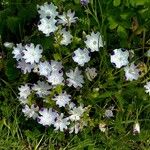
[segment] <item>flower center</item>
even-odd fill
[[[31,51],[31,55],[34,56],[35,56],[35,51]]]
[[[135,71],[132,69],[130,69],[129,72],[131,74],[135,74]]]
[[[86,56],[82,55],[80,57],[81,60],[85,59],[85,57]]]
[[[96,45],[97,43],[97,41],[93,41],[93,45]]]

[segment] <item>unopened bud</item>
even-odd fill
[[[139,134],[140,132],[140,124],[138,122],[134,124],[133,127],[133,134],[136,135],[134,134]]]

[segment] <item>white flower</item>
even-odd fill
[[[61,71],[63,67],[61,62],[56,61],[52,60],[51,59],[50,65],[51,63],[51,68],[53,72],[57,72]]]
[[[87,75],[88,80],[92,81],[97,75],[96,68],[91,68],[87,67],[85,71],[86,73],[86,77]]]
[[[128,65],[129,61],[128,62],[129,52],[128,51],[120,48],[121,49],[117,49],[113,50],[113,53],[111,55],[111,63],[113,63],[114,64],[116,68],[122,68],[120,67]]]
[[[34,105],[33,106],[32,104],[30,109],[28,105],[24,105],[26,106],[22,109],[22,111],[27,118],[31,118],[36,119],[38,116],[37,112],[39,109],[39,107]]]
[[[87,122],[86,122],[82,120],[79,121],[81,122],[76,121],[78,122],[74,122],[74,123],[69,129],[69,133],[71,133],[75,132],[76,135],[80,130],[82,130],[84,126],[87,126]]]
[[[68,106],[69,106],[69,109],[73,109],[75,106],[76,105],[72,102],[70,102]]]
[[[13,47],[12,55],[13,53],[14,55],[13,59],[14,57],[17,61],[21,59],[22,59],[23,55],[23,50],[25,49],[23,45],[22,47],[22,43],[18,44],[17,45],[16,43],[17,47]]]
[[[51,66],[49,62],[45,61],[46,62],[40,62],[38,65],[38,67],[39,71],[38,71],[40,75],[42,75],[48,77],[50,74],[52,70]]]
[[[90,56],[89,55],[90,53],[86,48],[84,49],[77,48],[79,49],[75,50],[72,57],[74,61],[78,63],[80,66],[84,66],[84,64],[90,61]]]
[[[22,86],[18,88],[20,92],[19,93],[20,98],[24,98],[25,99],[29,96],[31,92],[30,87],[26,84],[24,85],[22,85]]]
[[[102,122],[102,123],[99,124],[99,128],[101,132],[105,132],[107,128],[106,124]]]
[[[56,6],[52,3],[49,4],[46,2],[47,3],[43,3],[45,4],[40,6],[38,5],[37,4],[38,13],[40,14],[40,18],[44,18],[49,17],[55,18],[58,14],[59,13],[55,10],[57,10],[57,6]]]
[[[150,96],[150,82],[147,82],[145,86],[144,84],[145,92],[148,93]]]
[[[48,78],[48,82],[53,83],[53,85],[59,84],[62,83],[63,79],[62,75],[63,77],[62,67],[63,69],[63,67],[61,62],[51,60],[50,63],[46,61],[45,62],[41,62],[38,64],[39,74],[44,76]]]
[[[65,107],[65,105],[69,103],[71,100],[71,95],[69,95],[65,92],[64,92],[60,94],[59,95],[54,97],[55,98],[51,98],[55,101],[56,101],[56,104],[60,107]]]
[[[70,23],[75,23],[78,17],[73,17],[75,16],[75,12],[71,12],[71,10],[68,10],[66,14],[65,11],[63,14],[58,16],[59,17],[58,22],[58,23],[64,25],[69,26],[72,24]]]
[[[49,77],[48,75],[48,80],[47,81],[53,85],[55,85],[53,86],[61,84],[62,86],[64,78],[63,77],[63,72],[61,71],[59,72],[53,71]]]
[[[26,97],[26,99],[22,97],[18,97],[18,101],[19,100],[21,104],[28,104],[28,99]]]
[[[39,80],[36,85],[35,83],[34,86],[33,85],[32,90],[36,91],[36,94],[38,94],[40,98],[41,97],[51,94],[50,93],[51,86],[47,83],[43,81],[41,81]]]
[[[73,125],[75,126],[70,127],[69,132],[70,133],[76,132],[74,133],[77,134],[80,130],[80,123],[77,122]]]
[[[55,123],[55,120],[58,114],[50,108],[49,109],[45,108],[44,108],[39,111],[39,112],[41,116],[38,117],[38,123],[42,124],[44,126],[49,126]]]
[[[132,81],[133,80],[137,80],[140,75],[140,70],[136,67],[138,66],[133,65],[135,64],[133,62],[130,66],[126,66],[124,69],[126,78],[126,80]]]
[[[75,107],[69,111],[70,112],[68,113],[72,115],[69,117],[71,121],[76,121],[80,120],[80,118],[83,114],[86,108],[82,108],[84,107],[81,105],[79,107]]]
[[[88,35],[86,36],[87,40],[85,42],[87,48],[90,48],[91,52],[98,51],[99,51],[99,48],[102,47],[103,47],[103,43],[102,38],[99,32],[96,33],[92,32],[91,35]]]
[[[81,75],[81,72],[78,68],[77,66],[75,69],[75,71],[71,70],[70,71],[69,73],[66,73],[67,77],[70,77],[67,79],[68,85],[68,86],[72,86],[72,84],[75,88],[80,87],[82,87],[83,82],[84,84],[83,75]]]
[[[59,130],[63,132],[65,128],[66,130],[68,127],[67,126],[71,123],[67,120],[69,120],[69,118],[64,118],[63,119],[64,115],[62,112],[60,116],[59,114],[56,119],[56,122],[54,124],[55,130]]]
[[[51,18],[50,19],[46,18],[42,18],[39,22],[38,25],[38,30],[43,32],[46,36],[49,36],[50,34],[55,32],[58,28],[56,25],[56,21],[57,22],[55,19]]]
[[[137,121],[133,126],[133,134],[137,134],[138,133],[139,135],[140,131],[140,125]]]
[[[26,63],[24,59],[23,59],[19,61],[17,65],[17,68],[20,68],[23,72],[25,75],[28,71],[29,74],[34,67],[34,65],[29,63]]]
[[[84,6],[88,5],[89,1],[90,0],[80,0],[80,3]]]
[[[12,48],[14,45],[14,43],[9,42],[5,42],[4,45],[6,48]]]
[[[66,46],[71,43],[72,39],[73,36],[72,36],[68,30],[67,32],[65,28],[63,29],[62,29],[60,33],[62,36],[62,40],[60,42],[61,45],[65,45]]]
[[[104,116],[108,118],[110,118],[114,116],[113,113],[114,112],[110,109],[106,109],[105,111],[105,115]]]
[[[63,67],[61,62],[51,60],[50,64],[51,68],[51,70],[52,70],[50,75],[47,77],[49,79],[47,81],[53,85],[54,85],[54,86],[59,84],[63,84],[64,77],[63,79],[63,73],[62,69]]]
[[[23,50],[24,55],[23,58],[24,58],[26,63],[32,63],[30,64],[38,63],[40,59],[42,56],[41,54],[43,51],[42,47],[40,45],[36,45],[36,48],[32,42],[31,44],[27,45],[25,45],[25,50]]]

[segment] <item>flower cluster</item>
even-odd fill
[[[17,68],[20,68],[23,72],[25,75],[28,71],[29,74],[31,71],[37,63],[39,63],[41,56],[42,58],[43,47],[42,49],[41,45],[37,45],[35,46],[32,42],[31,44],[27,44],[24,46],[23,47],[22,43],[19,44],[18,43],[16,47],[13,47],[13,51],[12,52],[14,55],[14,57],[18,62]]]
[[[72,101],[71,103],[71,95],[67,94],[67,92],[63,92],[58,94],[51,97],[51,92],[55,87],[56,89],[56,85],[64,85],[66,82],[68,86],[69,86],[73,85],[75,88],[80,87],[82,87],[83,82],[84,84],[83,76],[78,68],[79,67],[75,68],[75,71],[71,70],[65,75],[68,77],[65,82],[63,82],[64,80],[62,68],[63,68],[62,63],[57,61],[51,60],[50,62],[46,61],[43,62],[39,60],[39,63],[31,63],[26,62],[26,59],[24,59],[24,64],[33,66],[30,70],[24,72],[24,73],[31,72],[32,68],[32,72],[36,73],[40,76],[42,77],[43,76],[44,81],[39,80],[36,84],[28,84],[22,85],[18,88],[19,90],[19,95],[18,100],[19,98],[20,103],[24,105],[24,107],[22,111],[27,118],[30,118],[37,119],[38,123],[43,124],[41,125],[47,126],[54,125],[55,129],[56,130],[65,131],[63,130],[68,129],[68,125],[70,125],[70,127],[71,131],[74,126],[74,125],[78,123],[80,125],[80,120],[78,120],[82,117],[83,113],[83,112],[87,109],[80,106],[79,108],[82,108],[81,111],[78,108]],[[35,101],[31,105],[30,98],[30,97],[35,94],[35,97],[38,97],[43,98],[43,102],[46,97],[52,98],[51,99],[51,101],[55,101],[56,105],[60,108],[63,107],[68,111],[68,115],[71,115],[66,117],[64,114],[57,111],[52,108],[40,108],[36,105]],[[14,55],[20,64],[20,57],[16,57],[18,55]],[[33,60],[34,59],[34,55],[30,55],[29,59]],[[13,54],[16,49],[18,50],[18,48],[14,47]],[[20,66],[20,67],[23,72],[25,68],[24,68]],[[77,128],[79,129],[74,132],[76,132],[80,130],[80,126]],[[73,118],[79,118],[77,119],[71,119]],[[24,53],[26,52],[24,49]]]
[[[71,12],[71,10],[66,11],[68,12],[63,12],[63,14],[62,15],[58,15],[59,13],[57,10],[57,6],[56,6],[52,3],[47,3],[47,2],[43,4],[45,5],[40,6],[38,5],[37,4],[38,12],[40,15],[40,20],[38,24],[38,29],[43,32],[46,36],[50,36],[50,35],[58,30],[58,26],[60,25],[65,26],[70,26],[71,24],[76,22],[77,18],[76,16],[75,18],[75,12]],[[62,34],[63,37],[61,43],[63,45],[68,45],[71,41],[72,37],[69,31],[68,33],[65,28],[63,28],[60,34]]]
[[[65,88],[66,86],[77,89],[82,88],[84,84],[84,78],[83,73],[79,67],[84,67],[85,63],[89,62],[91,58],[91,52],[99,51],[99,47],[103,47],[103,43],[102,38],[99,32],[95,33],[93,31],[90,35],[86,35],[85,48],[76,48],[72,55],[72,59],[77,66],[73,69],[66,70],[65,66],[62,61],[50,60],[45,59],[42,54],[44,50],[40,44],[36,45],[32,43],[28,44],[16,44],[13,48],[12,52],[17,62],[17,68],[21,69],[24,74],[35,74],[39,77],[37,81],[34,81],[37,83],[27,83],[18,87],[19,95],[18,99],[23,106],[22,112],[26,118],[32,118],[44,126],[53,126],[57,130],[63,131],[68,129],[69,133],[78,133],[83,127],[87,125],[87,121],[83,119],[85,114],[88,113],[88,107],[84,107],[83,104],[77,102]],[[75,13],[70,10],[59,15],[58,8],[52,3],[45,3],[41,6],[37,5],[37,7],[40,19],[38,25],[37,24],[38,30],[47,36],[52,36],[52,32],[55,41],[64,46],[68,46],[72,42],[73,36],[71,35],[71,31],[68,30],[72,24],[76,23],[78,17],[75,17]],[[95,68],[91,68],[87,67],[85,70],[88,79],[91,81],[95,78],[97,74]],[[38,99],[42,100],[42,105],[38,105]],[[61,86],[61,90],[59,89]]]
[[[74,125],[75,127],[77,123],[79,125],[78,128],[76,127],[75,133],[78,133],[80,129],[80,122],[83,122],[82,118],[84,114],[84,112],[88,109],[85,107],[82,106],[84,105],[76,106],[72,101],[72,97],[65,91],[61,93],[54,95],[51,99],[51,101],[55,101],[59,108],[63,107],[67,110],[68,114],[66,114],[59,112],[51,107],[48,108],[44,107],[38,108],[40,107],[35,105],[37,104],[30,104],[29,97],[35,93],[36,93],[38,97],[44,97],[49,95],[50,96],[51,91],[50,91],[52,87],[46,82],[42,81],[38,81],[38,83],[36,84],[30,85],[26,84],[19,87],[19,99],[22,104],[24,104],[24,109],[23,107],[22,111],[27,118],[32,118],[37,120],[39,124],[41,124],[44,126],[49,126],[53,125],[55,128],[55,130],[58,130],[63,131],[69,128],[69,132],[72,133],[73,131]]]
[[[136,67],[133,61],[129,66],[129,51],[125,49],[119,48],[121,49],[117,49],[113,50],[113,52],[111,54],[111,63],[114,64],[114,65],[116,68],[120,68],[124,66],[125,66],[124,68],[126,80],[130,81],[135,80],[137,80],[139,78],[140,74],[140,69],[138,69],[137,65]]]
[[[125,67],[122,69],[124,69],[126,80],[130,81],[137,80],[138,80],[138,79],[140,76],[142,71],[139,66],[140,65],[135,65],[134,61],[133,63],[132,61],[130,65],[129,62],[129,55],[130,55],[129,51],[121,48],[119,49],[112,50],[114,51],[112,52],[110,58],[111,56],[111,60],[110,60],[113,65],[117,68]],[[144,85],[145,91],[147,93],[150,95],[150,81],[145,84],[147,85]],[[148,50],[147,54],[149,52]]]
[[[29,73],[38,75],[38,80],[33,83],[27,83],[22,85],[18,88],[19,92],[19,97],[18,98],[23,107],[22,111],[25,117],[34,119],[40,124],[44,126],[53,126],[57,130],[63,131],[67,130],[71,133],[78,133],[85,126],[87,126],[88,121],[84,117],[87,112],[88,114],[88,107],[85,107],[80,103],[71,95],[70,91],[74,88],[75,90],[83,87],[85,82],[83,74],[84,69],[86,77],[90,82],[98,75],[96,68],[92,68],[88,67],[84,68],[92,58],[91,53],[97,53],[104,45],[103,38],[99,32],[92,31],[90,34],[85,36],[86,39],[81,42],[85,45],[82,47],[78,47],[74,49],[70,58],[73,60],[75,67],[73,68],[66,67],[63,60],[58,61],[55,59],[46,60],[42,54],[44,50],[40,44],[36,45],[32,43],[23,45],[22,43],[18,44],[15,46],[5,43],[6,47],[14,46],[12,52],[17,62],[17,67],[25,74]],[[75,13],[70,10],[66,12],[58,12],[58,7],[51,3],[44,3],[42,6],[37,5],[40,20],[37,26],[39,31],[43,33],[46,37],[48,36],[52,36],[57,44],[62,47],[66,47],[73,42],[73,36],[70,28],[72,24],[75,24],[79,17],[75,17]],[[128,81],[138,80],[140,76],[141,71],[134,61],[130,62],[129,58],[130,54],[128,50],[120,48],[112,51],[110,58],[111,63],[117,68],[123,68],[127,82]],[[108,119],[114,117],[113,110],[114,112],[114,105],[105,110],[104,117]],[[102,132],[105,132],[106,128],[105,123],[100,123],[99,127]],[[146,82],[148,83],[143,87],[146,89],[146,93],[150,93],[150,82]],[[81,1],[82,5],[87,5],[89,1]],[[42,105],[38,105],[39,98],[42,101]],[[60,15],[58,14],[63,13]]]

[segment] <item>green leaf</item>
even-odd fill
[[[29,21],[34,18],[35,18],[37,14],[36,5],[34,4],[28,4],[27,7],[22,7],[19,11],[18,15],[20,19],[23,23],[27,21]]]
[[[5,73],[8,79],[12,81],[16,80],[19,76],[19,70],[16,68],[16,64],[14,60],[11,59],[7,61],[6,64],[6,68]]]
[[[119,36],[119,37],[124,39],[127,38],[128,34],[127,36],[127,32],[126,29],[122,26],[118,26],[117,31],[117,32]]]
[[[121,1],[119,0],[114,0],[113,3],[114,6],[116,7],[120,5]]]
[[[31,42],[33,42],[35,44],[39,44],[39,42],[42,46],[44,50],[51,49],[53,48],[53,39],[50,37],[46,37],[42,36],[42,37],[36,34],[36,35],[32,37]],[[27,37],[27,39],[29,38],[31,37]]]
[[[114,18],[110,16],[108,19],[109,21],[109,28],[111,29],[115,29],[118,25],[118,24]]]
[[[80,4],[80,0],[75,0],[73,1],[77,4]]]
[[[115,96],[118,103],[118,106],[121,108],[119,109],[123,109],[123,105],[125,101],[123,97],[122,96],[122,91],[119,91],[115,93]]]
[[[55,90],[57,93],[61,93],[62,91],[62,85],[57,85],[59,86],[56,86]]]
[[[34,138],[37,138],[41,135],[39,130],[35,129],[31,131],[29,130],[25,130],[25,134],[29,139],[34,140],[36,139]]]
[[[148,0],[131,0],[130,3],[133,7],[134,6],[144,5],[150,1]]]
[[[56,61],[58,61],[62,59],[60,54],[59,53],[55,53],[53,56]]]
[[[132,12],[122,12],[120,15],[121,18],[125,20],[130,19],[128,18],[132,16]]]
[[[17,17],[15,17],[11,16],[13,17],[8,17],[7,22],[8,29],[13,33],[17,33],[19,30],[19,23],[20,25],[19,18]]]

